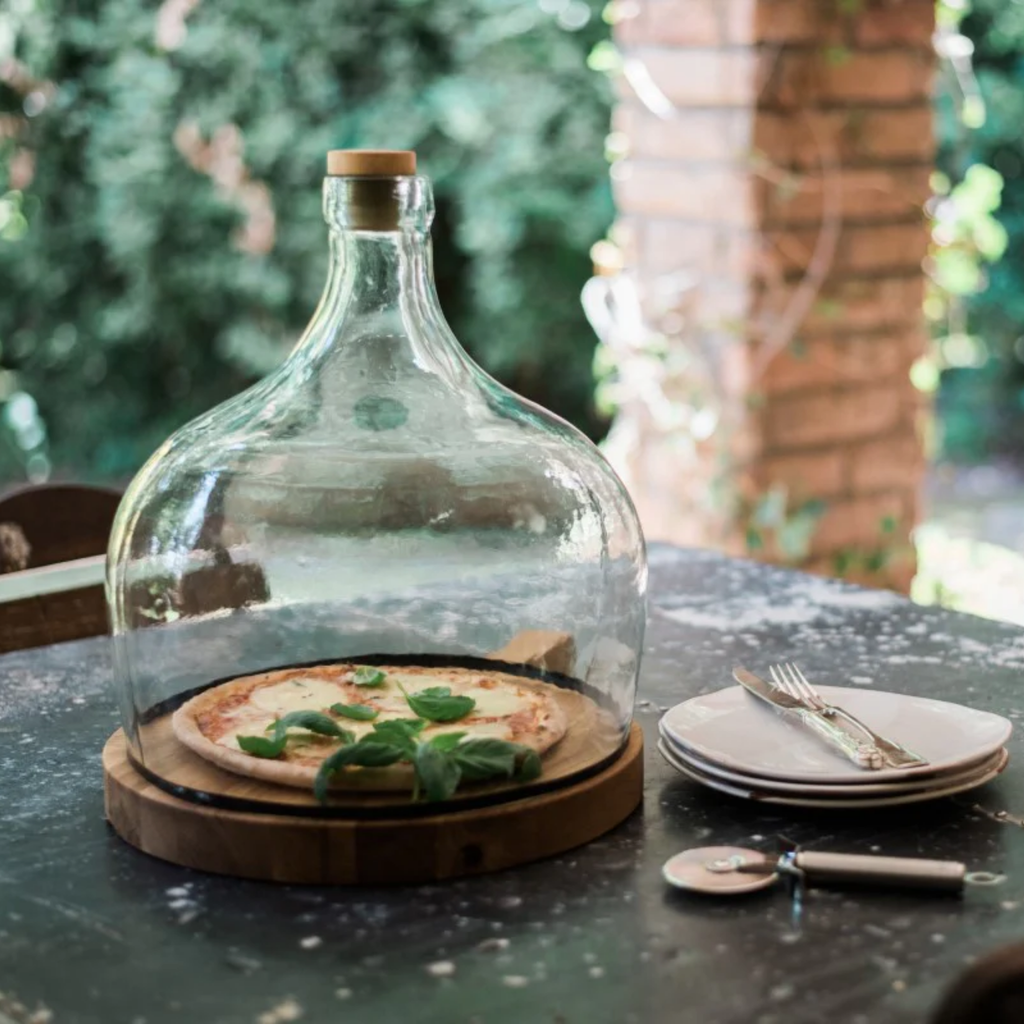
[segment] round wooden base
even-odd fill
[[[557,854],[590,841],[622,822],[641,803],[643,784],[643,741],[641,729],[634,723],[622,754],[597,774],[548,792],[489,806],[426,816],[364,820],[340,818],[309,818],[266,813],[242,813],[203,806],[168,794],[143,778],[129,762],[123,731],[114,732],[103,750],[106,816],[121,838],[148,854],[182,865],[221,874],[290,883],[329,884],[382,884],[427,882],[502,869]]]

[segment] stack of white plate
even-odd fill
[[[925,801],[966,791],[992,780],[1005,768],[1009,755],[1004,747],[1013,725],[1004,717],[948,702],[881,691],[818,686],[827,702],[846,709],[883,736],[928,759],[927,765],[912,768],[868,770],[857,767],[791,715],[781,714],[737,685],[689,700],[670,709],[661,719],[659,749],[668,762],[689,778],[724,793],[774,804],[835,808],[871,808]]]

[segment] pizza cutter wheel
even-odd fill
[[[662,872],[666,882],[677,888],[710,894],[737,895],[771,887],[782,875],[798,885],[860,885],[893,888],[913,888],[949,892],[961,892],[965,883],[966,869],[960,862],[794,850],[775,855],[737,847],[707,847],[688,850],[675,855],[664,864]]]

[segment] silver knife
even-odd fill
[[[736,667],[733,671],[734,678],[750,693],[777,709],[793,715],[856,765],[862,768],[876,770],[884,766],[884,756],[874,744],[866,743],[844,731],[825,715],[810,709],[800,701],[742,667]]]

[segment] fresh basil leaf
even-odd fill
[[[435,686],[433,687],[429,687],[421,691],[418,691],[417,695],[423,696],[440,697],[446,697],[451,695],[451,688],[444,686]]]
[[[542,773],[542,763],[539,754],[531,748],[521,748],[522,752],[516,757],[515,779],[522,782],[531,781],[539,777]]]
[[[430,745],[438,749],[446,752],[451,750],[460,743],[467,733],[463,732],[437,734],[429,740]]]
[[[346,745],[340,748],[323,761],[317,773],[314,783],[314,793],[317,799],[322,802],[326,799],[330,778],[345,766],[356,766],[369,768],[389,766],[406,757],[406,751],[397,746],[378,740],[371,735],[362,738],[359,742]]]
[[[421,719],[393,719],[382,722],[374,723],[373,728],[374,732],[365,738],[376,737],[379,741],[391,743],[403,749],[411,761],[414,753],[419,734],[427,723]]]
[[[330,710],[337,715],[351,719],[361,721],[369,721],[374,719],[379,715],[379,711],[367,705],[360,704],[348,705],[337,703],[330,706]]]
[[[283,753],[288,739],[288,729],[293,728],[301,728],[319,734],[339,739],[344,743],[351,743],[355,737],[352,733],[339,727],[329,716],[312,710],[303,710],[289,713],[269,724],[266,731],[273,733],[271,738],[251,736],[238,736],[237,741],[241,749],[255,756],[265,758],[277,758]]]
[[[378,687],[384,685],[386,678],[386,674],[382,671],[371,666],[361,666],[355,670],[353,677],[354,685],[368,687]]]
[[[256,736],[237,736],[236,739],[240,748],[247,753],[262,758],[277,758],[283,753],[287,740],[287,734],[283,733],[272,739]]]
[[[449,799],[457,789],[461,776],[461,770],[450,755],[429,743],[421,743],[416,749],[414,763],[417,779],[428,801],[437,801]]]
[[[313,710],[302,710],[289,713],[278,719],[272,725],[276,737],[285,733],[290,728],[302,728],[318,734],[343,739],[347,742],[351,742],[353,737],[351,733],[343,729],[331,718],[327,715]]]
[[[411,709],[421,718],[437,722],[445,722],[454,721],[464,717],[472,711],[476,705],[475,699],[464,696],[451,696],[430,691],[450,690],[444,687],[434,687],[411,695],[402,688],[403,693]]]
[[[405,758],[405,751],[391,744],[371,741],[352,745],[348,763],[354,766],[368,768],[389,766]]]
[[[449,753],[458,765],[463,777],[471,781],[479,781],[499,777],[512,778],[515,771],[516,757],[519,749],[518,745],[495,738],[483,738],[462,742]]]
[[[410,738],[415,738],[426,727],[427,722],[420,718],[404,718],[402,719],[391,719],[381,722],[375,723],[373,727],[375,733],[384,733],[395,731]]]

